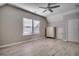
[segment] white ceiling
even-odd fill
[[[15,5],[19,7],[30,11],[37,14],[47,17],[51,15],[55,15],[56,14],[66,12],[71,10],[74,9],[79,8],[74,6],[78,3],[58,3],[56,4],[61,6],[59,8],[51,9],[55,12],[50,12],[48,11],[44,13],[42,12],[45,10],[38,7],[46,7],[47,5],[47,3],[12,3],[12,5]],[[1,3],[0,5],[2,5]]]

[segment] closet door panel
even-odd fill
[[[69,20],[68,25],[68,41],[77,41],[75,42],[79,41],[79,20]]]

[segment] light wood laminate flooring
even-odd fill
[[[35,40],[23,43],[17,45],[4,48],[0,48],[0,56],[79,56],[79,43],[69,42],[68,42],[61,40],[53,39],[45,38],[47,39],[43,39]]]

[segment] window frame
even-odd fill
[[[22,24],[23,22],[23,29],[22,33],[23,31],[23,36],[33,35],[38,34],[39,36],[40,32],[40,20],[35,20],[38,21],[39,21],[39,33],[34,33],[34,23],[35,19],[32,19],[24,17],[23,18],[22,22],[23,20]],[[32,20],[32,30],[31,34],[27,34],[29,35],[25,34],[24,33],[24,19]]]
[[[24,17],[23,18],[22,22],[23,20],[23,36],[25,36],[32,35],[32,32],[31,33],[31,34],[24,34],[24,19],[28,20],[26,19],[31,20],[32,20],[32,19]],[[31,30],[32,31],[32,28]]]
[[[33,20],[33,34],[40,34],[40,21],[38,20]],[[39,21],[39,33],[34,33],[34,21]]]

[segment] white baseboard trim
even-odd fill
[[[39,39],[43,39],[41,38],[34,38],[36,39],[32,39],[19,42],[9,44],[3,45],[0,46],[0,48],[8,47],[11,46],[16,45],[22,43],[31,41]]]
[[[79,41],[69,41],[72,42],[79,43]]]
[[[79,41],[72,41],[68,40],[64,40],[62,41],[70,42],[79,43]]]

